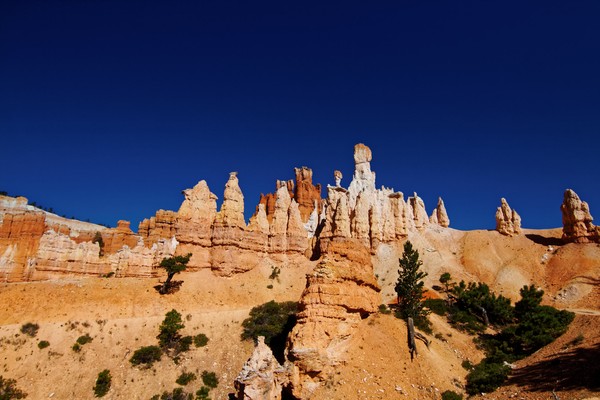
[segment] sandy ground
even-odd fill
[[[92,388],[99,371],[110,369],[113,379],[112,388],[105,399],[146,399],[178,386],[174,381],[184,370],[199,374],[204,370],[216,372],[221,384],[211,394],[212,399],[225,399],[233,390],[233,380],[252,351],[253,343],[240,341],[241,325],[252,307],[273,300],[298,300],[305,286],[305,276],[314,264],[304,263],[302,267],[290,263],[275,282],[267,278],[272,271],[266,266],[229,278],[216,277],[208,270],[178,275],[175,279],[184,282],[179,292],[161,297],[153,287],[160,279],[140,278],[98,278],[64,277],[54,281],[0,285],[0,374],[7,378],[14,378],[31,399],[93,399]],[[590,398],[599,394],[600,373],[597,368],[600,357],[600,245],[560,245],[560,230],[526,231],[522,237],[508,238],[489,231],[464,232],[433,227],[409,238],[421,253],[428,287],[438,283],[440,273],[449,271],[455,280],[480,280],[515,300],[522,285],[534,283],[546,290],[545,303],[576,311],[578,315],[569,332],[547,348],[518,363],[510,385],[484,397],[491,399],[552,399],[552,389],[556,390],[561,400]],[[442,318],[432,316],[436,337],[430,336],[432,343],[429,350],[419,341],[419,356],[411,362],[406,345],[406,329],[403,322],[388,315],[376,314],[362,321],[347,352],[345,361],[318,394],[318,399],[439,399],[443,391],[449,389],[460,392],[467,372],[461,365],[465,359],[477,363],[482,355],[474,346],[471,337],[451,329]],[[178,365],[166,357],[147,370],[132,367],[128,360],[137,348],[157,343],[158,326],[170,309],[177,309],[184,317],[186,335],[205,334],[210,338],[208,346],[186,352]],[[381,246],[375,257],[375,272],[382,287],[382,303],[393,299],[401,245]],[[27,322],[39,323],[40,329],[35,339],[19,333],[21,325]],[[78,354],[71,349],[77,338],[87,332],[93,339]],[[202,384],[198,378],[185,388],[194,393]],[[40,340],[49,340],[50,346],[41,350],[36,346]],[[572,344],[580,334],[582,343]]]
[[[20,388],[28,393],[30,399],[92,399],[96,375],[104,369],[110,369],[113,378],[111,391],[103,398],[110,399],[148,399],[153,395],[178,387],[175,381],[182,371],[194,372],[199,378],[187,385],[186,390],[195,392],[201,385],[200,375],[203,370],[216,372],[220,382],[218,388],[211,392],[212,399],[225,399],[233,389],[233,380],[253,350],[253,343],[240,341],[241,325],[252,307],[274,299],[278,301],[297,300],[304,288],[307,270],[291,267],[283,268],[278,282],[269,280],[270,270],[256,270],[230,278],[215,277],[210,271],[179,274],[175,279],[184,281],[180,291],[171,295],[161,296],[152,287],[158,283],[158,279],[112,278],[85,278],[66,281],[0,285],[0,332],[1,374],[6,378],[17,379]],[[134,351],[142,346],[157,344],[158,327],[170,309],[177,309],[184,317],[183,335],[206,334],[209,338],[209,345],[186,352],[178,366],[166,356],[150,369],[144,370],[130,366],[129,359]],[[21,324],[31,322],[41,325],[37,335],[34,339],[19,333]],[[83,347],[80,353],[75,353],[71,348],[78,337],[87,333],[94,339]],[[36,346],[40,340],[49,340],[50,346],[41,350]],[[273,289],[266,288],[272,283]]]

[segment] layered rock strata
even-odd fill
[[[297,323],[289,335],[286,350],[286,368],[289,374],[289,388],[295,397],[301,399],[309,399],[316,388],[331,378],[335,371],[335,367],[343,361],[353,333],[360,321],[376,311],[380,302],[379,287],[374,276],[369,250],[358,241],[353,239],[334,239],[329,245],[328,252],[311,273],[307,277],[307,285],[301,297]]]
[[[521,218],[515,209],[511,209],[508,203],[505,198],[501,198],[501,206],[497,208],[496,215],[496,230],[500,233],[504,235],[511,236],[517,235],[521,233]]]
[[[581,200],[577,194],[572,189],[567,189],[564,194],[563,202],[561,206],[563,229],[563,239],[568,242],[582,243],[595,242],[600,242],[600,227],[596,226],[592,223],[593,219],[588,206],[587,202]]]

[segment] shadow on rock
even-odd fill
[[[537,244],[543,245],[546,246],[560,246],[564,245],[564,241],[560,238],[550,237],[546,237],[536,234],[526,234],[525,236],[532,241]]]
[[[183,283],[183,281],[171,281],[166,290],[165,293],[160,293],[163,294],[172,294],[178,291],[180,291],[179,290]],[[158,292],[159,294],[163,285],[159,284],[152,287]]]
[[[513,372],[507,383],[527,387],[529,391],[573,390],[580,389],[586,389],[594,391],[600,390],[600,364],[598,361],[600,358],[600,342],[589,348],[579,347],[566,352],[550,356],[546,359],[535,364],[518,369]]]

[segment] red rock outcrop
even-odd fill
[[[563,202],[561,206],[563,229],[563,238],[565,241],[579,243],[600,242],[600,227],[595,226],[592,222],[593,218],[590,212],[587,202],[581,200],[577,194],[572,189],[567,189],[564,194]]]
[[[501,198],[501,206],[497,208],[496,217],[496,230],[500,233],[504,235],[510,236],[517,235],[521,233],[521,219],[519,215],[516,211],[511,209],[506,200],[507,199]]]
[[[316,205],[317,210],[321,208],[321,184],[313,185],[312,178],[312,169],[303,166],[302,168],[295,168],[295,175],[296,183],[293,198],[298,204],[298,208],[300,212],[301,219],[303,222],[307,222]]]
[[[295,173],[295,184],[294,180],[282,181],[278,180],[276,183],[276,193],[261,194],[259,204],[264,204],[267,217],[269,222],[271,222],[275,213],[277,197],[277,191],[284,185],[287,189],[288,195],[297,202],[300,213],[302,222],[307,223],[315,207],[320,211],[322,202],[321,195],[321,184],[313,185],[312,178],[312,169],[304,167],[294,169]],[[257,207],[256,212],[259,212]]]

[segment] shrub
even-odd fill
[[[81,345],[79,343],[75,343],[72,347],[72,350],[75,352],[80,352],[81,350]]]
[[[427,316],[420,315],[413,319],[413,320],[415,328],[420,330],[428,334],[432,334],[433,332],[431,323],[427,317]]]
[[[465,370],[469,371],[473,369],[473,364],[468,360],[464,360],[461,364],[461,365]]]
[[[441,299],[427,299],[423,301],[424,306],[430,310],[434,313],[441,316],[445,316],[448,312],[449,311],[448,306],[445,300]]]
[[[392,312],[386,304],[380,304],[379,308],[379,312],[383,314],[389,314]]]
[[[215,373],[204,370],[201,375],[202,380],[205,386],[209,387],[210,388],[216,388],[218,385],[218,379]]]
[[[278,279],[279,276],[281,271],[279,267],[275,266],[272,266],[272,271],[269,277],[270,280],[273,280]]]
[[[442,393],[442,400],[462,400],[463,398],[463,396],[453,391],[448,390]]]
[[[166,312],[165,318],[161,324],[159,328],[160,332],[157,337],[162,348],[173,348],[181,338],[179,331],[185,327],[182,321],[181,314],[174,309],[173,309],[167,313]]]
[[[456,297],[456,305],[460,310],[468,312],[478,317],[481,322],[485,322],[484,309],[490,324],[503,325],[511,322],[513,318],[513,308],[510,303],[510,300],[501,295],[497,296],[491,292],[488,285],[480,282],[476,283],[471,281],[467,286],[463,280],[459,284],[454,286],[451,291]]]
[[[175,353],[178,354],[189,350],[193,342],[193,338],[190,336],[183,336],[175,346]]]
[[[51,344],[48,341],[42,340],[38,343],[38,348],[41,349],[43,349],[49,346]]]
[[[78,344],[83,345],[84,345],[93,341],[93,338],[89,336],[90,335],[86,333],[86,334],[79,337],[78,336],[77,342]]]
[[[297,302],[286,302],[278,303],[274,301],[269,302],[251,309],[249,318],[243,321],[242,325],[244,329],[242,335],[242,339],[246,340],[251,338],[255,340],[260,336],[265,336],[265,344],[270,344],[271,340],[285,331],[286,326],[292,325],[296,322],[294,318],[297,308]]]
[[[289,333],[295,325],[296,319],[295,315],[297,308],[297,302],[286,302],[278,303],[274,301],[269,302],[255,307],[251,309],[249,317],[242,322],[243,330],[241,337],[243,340],[252,339],[256,341],[259,336],[264,336],[266,344],[271,348],[276,359],[282,364],[285,360],[284,353],[286,340]]]
[[[134,352],[133,356],[131,357],[130,362],[134,365],[138,365],[143,364],[148,367],[152,365],[156,361],[160,361],[162,354],[162,350],[157,346],[144,346]]]
[[[183,386],[187,385],[190,382],[196,379],[196,375],[194,373],[190,372],[184,372],[177,378],[176,383]]]
[[[193,339],[195,347],[202,347],[206,346],[209,340],[209,339],[205,334],[201,333],[197,335],[196,334]]]
[[[209,396],[210,388],[206,387],[207,386],[203,386],[196,392],[197,400],[210,400]]]
[[[39,328],[39,324],[35,323],[28,322],[28,323],[22,325],[20,329],[21,333],[25,334],[31,337],[35,337],[37,335]]]
[[[472,371],[467,375],[466,380],[467,378],[466,390],[469,395],[474,395],[480,393],[488,393],[493,391],[499,387],[506,379],[510,371],[509,367],[500,363],[489,363],[484,360],[484,361],[474,367]]]
[[[164,391],[161,396],[157,395],[155,395],[149,400],[192,400],[193,398],[192,394],[188,393],[187,393],[182,389],[184,388],[176,388],[171,392]]]
[[[19,389],[16,385],[16,381],[13,379],[5,379],[0,374],[0,399],[4,400],[4,399],[8,400],[15,399],[21,399],[27,397],[27,393],[26,393]]]
[[[94,391],[95,397],[102,397],[107,394],[110,389],[111,385],[111,380],[112,378],[109,370],[106,369],[101,372],[98,375],[95,385],[93,389]]]

